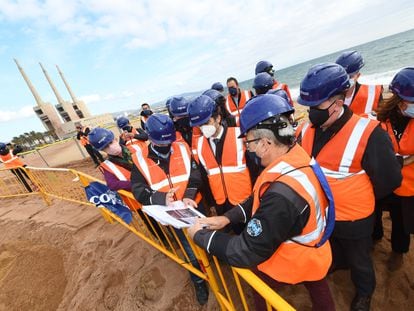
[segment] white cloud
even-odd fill
[[[29,118],[35,115],[34,111],[32,106],[25,106],[23,107],[17,111],[6,111],[0,110],[0,122],[4,122],[22,119]]]
[[[79,99],[83,101],[87,104],[98,102],[102,100],[102,97],[98,94],[92,94],[88,95],[84,95],[79,97]]]

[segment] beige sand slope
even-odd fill
[[[24,199],[12,200],[1,200],[0,219],[1,232],[0,241],[0,310],[198,310],[193,290],[186,271],[147,245],[120,225],[111,225],[105,222],[96,209],[57,201],[50,207],[46,207],[40,198],[28,197]],[[214,309],[215,302],[211,302],[209,308]]]

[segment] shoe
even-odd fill
[[[351,311],[368,311],[370,310],[371,296],[361,295],[356,294],[352,301],[351,306]]]
[[[205,281],[203,281],[199,283],[194,283],[195,292],[196,294],[197,300],[200,305],[203,305],[207,303],[209,295],[209,291]]]
[[[387,267],[390,272],[393,272],[398,270],[402,267],[403,263],[403,254],[401,253],[392,252],[390,255],[390,256],[387,261]]]

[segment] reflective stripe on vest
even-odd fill
[[[350,105],[349,106],[352,111],[358,115],[364,115],[368,114],[372,111],[377,109],[381,93],[382,93],[382,85],[365,85],[361,84]]]
[[[188,182],[190,176],[191,170],[191,157],[189,149],[186,147],[185,143],[175,142],[172,145],[172,154],[170,155],[170,174],[173,170],[171,168],[173,167],[176,169],[184,169],[183,174],[177,175],[171,175],[170,180],[173,185],[185,182]],[[167,176],[163,170],[159,166],[155,164],[150,167],[148,165],[147,160],[154,162],[150,159],[143,157],[142,151],[138,149],[136,153],[134,154],[133,159],[136,163],[138,168],[144,176],[148,183],[152,189],[157,191],[170,186],[169,180]],[[161,174],[161,170],[164,178],[160,181],[152,180],[156,176],[151,176],[151,167],[158,170]],[[174,153],[176,158],[178,153],[178,157],[182,156],[183,162],[183,167],[178,167],[177,163],[174,163],[173,156]],[[180,189],[176,192],[181,194],[181,196],[178,195],[178,199],[181,199],[185,191],[186,186],[184,189]]]
[[[315,281],[324,278],[331,264],[332,257],[329,241],[319,247],[315,247],[322,237],[325,226],[325,213],[328,203],[318,179],[310,165],[311,159],[299,145],[295,145],[289,152],[281,156],[268,166],[257,179],[254,189],[254,197],[252,213],[252,219],[254,219],[255,212],[260,208],[260,198],[263,197],[271,184],[276,182],[280,182],[286,185],[303,198],[308,205],[310,215],[299,236],[294,237],[294,241],[288,239],[281,244],[268,259],[258,265],[258,269],[277,281],[292,284],[299,283],[305,281]]]
[[[100,164],[103,168],[112,173],[121,181],[129,181],[130,179],[130,173],[129,171],[129,176],[126,176],[121,170],[119,166],[108,160],[106,160]],[[127,171],[126,169],[122,168],[123,170]]]
[[[375,200],[372,183],[362,166],[362,159],[370,136],[374,129],[378,126],[378,122],[363,118],[353,114],[337,134],[332,137],[322,148],[316,157],[316,159],[327,178],[334,197],[336,209],[336,221],[351,221],[365,218],[372,214],[375,204]],[[314,143],[315,129],[311,127],[307,127],[306,129],[301,131],[302,135],[301,145],[311,156]]]
[[[349,173],[350,168],[355,156],[358,147],[361,141],[361,138],[365,130],[371,121],[369,119],[361,118],[357,123],[354,128],[351,135],[348,140],[343,156],[340,163],[339,172]]]
[[[240,129],[236,127],[228,127],[224,138],[221,166],[219,165],[208,141],[204,136],[199,137],[197,143],[197,158],[206,171],[208,177],[210,189],[217,204],[223,204],[228,199],[234,206],[247,198],[251,193],[251,185],[250,174],[245,161],[245,152],[243,140],[238,138],[240,134]]]
[[[250,99],[250,92],[247,90],[242,90],[241,93],[240,99],[237,107],[233,101],[233,99],[230,94],[227,97],[226,104],[226,110],[234,116],[238,117],[239,115],[242,111],[244,107],[246,102]]]
[[[9,153],[6,155],[0,155],[0,162],[2,162],[3,163],[5,168],[12,168],[23,167],[24,165],[23,161],[16,155],[13,154],[13,150],[9,150]]]
[[[391,124],[388,119],[386,123],[381,123],[382,128],[386,130],[391,139],[395,153],[403,156],[407,156],[414,155],[414,119],[410,119],[404,131],[401,136],[398,142]],[[400,187],[394,190],[394,193],[400,196],[414,196],[414,163],[403,166],[401,171],[403,178]]]
[[[0,160],[1,162],[6,164],[7,163],[13,162],[14,161],[19,158],[18,156],[14,155],[12,150],[9,150],[9,152],[6,156],[0,155]],[[8,159],[5,159],[6,158]]]
[[[243,172],[246,168],[246,163],[245,165],[243,141],[237,137],[240,135],[240,128],[234,127],[235,131],[234,131],[236,139],[235,140],[236,146],[235,151],[236,149],[236,161],[235,166],[221,166],[223,173],[236,173]],[[213,175],[220,174],[220,169],[216,160],[215,163],[210,163],[207,165],[206,161],[202,152],[206,143],[210,147],[208,141],[203,136],[199,138],[197,144],[197,154],[201,164],[202,164],[206,171],[208,175]],[[223,149],[223,156],[226,155]]]
[[[323,231],[325,226],[325,220],[322,216],[321,209],[321,205],[315,188],[305,173],[303,173],[300,169],[296,169],[292,166],[285,162],[280,162],[275,166],[267,171],[270,173],[278,173],[282,175],[286,174],[287,175],[292,177],[298,181],[303,187],[308,194],[313,200],[315,204],[316,228],[312,231],[306,234],[294,237],[290,240],[284,242],[286,243],[291,243],[295,242],[305,244],[307,244],[315,241],[319,238]]]

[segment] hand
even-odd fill
[[[185,205],[188,205],[194,208],[197,208],[198,206],[198,205],[194,200],[187,198],[183,198],[182,200]]]
[[[132,133],[127,132],[125,133],[124,134],[126,138],[126,139],[130,139],[134,138],[134,134]]]
[[[176,202],[175,192],[180,188],[178,187],[174,188],[172,188],[167,192],[166,197],[166,201],[165,205],[167,206],[171,205],[175,200]]]
[[[204,228],[212,230],[218,230],[223,228],[230,223],[230,221],[227,217],[223,216],[214,216],[212,217],[202,218],[198,221],[202,224]]]
[[[203,229],[203,225],[200,223],[200,219],[197,219],[195,223],[190,227],[187,230],[187,232],[191,239],[194,239],[194,236],[198,231]]]

